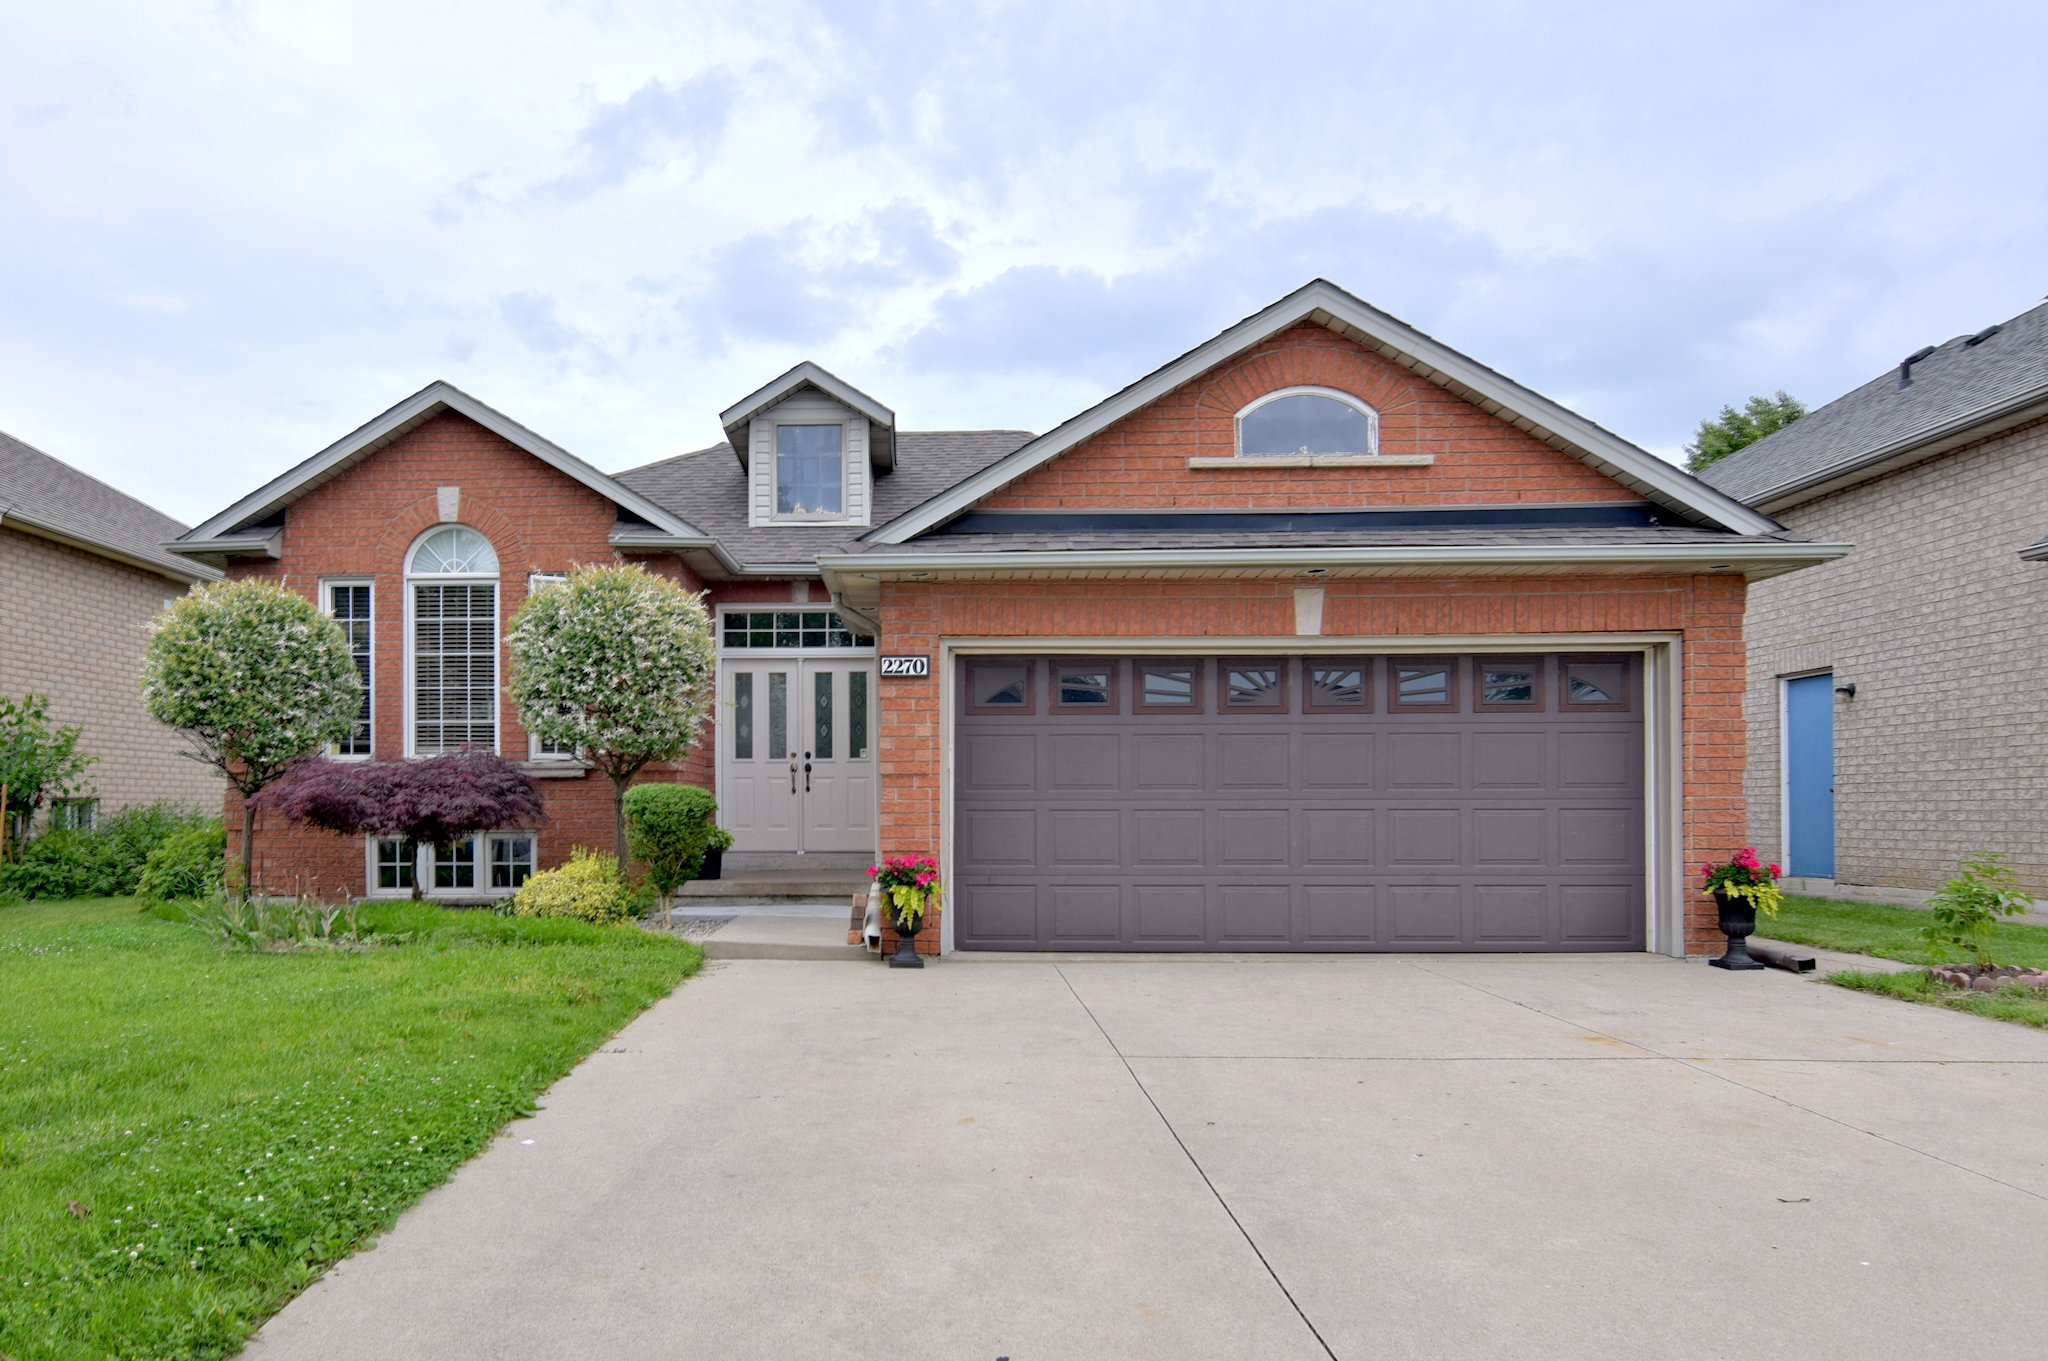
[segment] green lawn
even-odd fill
[[[509,918],[402,903],[364,909],[363,925],[396,942],[363,952],[224,953],[192,928],[146,916],[126,899],[0,907],[0,1316],[0,1354],[8,1358],[210,1358],[233,1354],[253,1327],[331,1264],[387,1228],[400,1212],[485,1145],[506,1120],[531,1111],[535,1095],[699,966],[697,947],[634,929]]]
[[[1925,911],[1889,905],[1786,896],[1779,918],[1759,921],[1758,934],[1778,940],[1923,965],[1942,962],[1919,933],[1931,918]],[[2048,996],[2015,987],[1993,994],[1937,986],[1923,973],[1884,974],[1847,970],[1829,975],[1827,982],[1922,1003],[1944,1006],[1998,1019],[2048,1028]],[[1994,928],[1992,956],[1997,963],[2048,967],[2048,927],[2003,921]]]

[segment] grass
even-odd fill
[[[507,1120],[531,1112],[535,1095],[699,966],[697,947],[630,928],[510,918],[401,902],[364,908],[363,927],[397,943],[360,951],[249,954],[219,950],[194,928],[143,914],[129,899],[0,906],[0,1232],[0,1353],[14,1360],[217,1358],[235,1353],[252,1328],[339,1258],[375,1239],[406,1208],[484,1146]]]
[[[1924,910],[1881,904],[1786,896],[1779,918],[1759,921],[1759,933],[1769,938],[1925,966],[1943,962],[1920,933],[1931,919]],[[1924,973],[1881,973],[1842,971],[1827,975],[1828,983],[1924,1004],[1937,1005],[2010,1022],[2048,1028],[2048,995],[2011,985],[1994,994],[1939,986]],[[1994,927],[1990,955],[1997,963],[2048,968],[2048,927],[2007,921]]]

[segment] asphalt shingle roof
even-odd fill
[[[713,536],[742,566],[811,565],[820,554],[851,552],[868,525],[748,526],[745,474],[728,443],[722,444],[615,474],[616,480]],[[896,468],[875,476],[873,523],[884,523],[1021,447],[1033,437],[1028,431],[996,431],[896,432]]]
[[[160,567],[180,581],[211,574],[211,570],[165,551],[161,544],[182,534],[187,526],[13,437],[0,432],[0,523],[15,516],[80,543],[95,546],[124,558]]]
[[[1953,338],[1911,366],[1911,383],[1901,386],[1897,367],[1703,471],[1702,480],[1749,505],[1760,505],[1796,487],[1816,483],[1911,444],[1917,437],[1943,431],[1980,413],[1987,417],[2034,392],[2048,398],[2048,303],[2008,320],[1993,334],[1973,345],[1970,337]]]

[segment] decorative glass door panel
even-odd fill
[[[875,800],[872,663],[866,659],[779,659],[726,661],[719,717],[720,821],[733,835],[735,851],[875,851]]]

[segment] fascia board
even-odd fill
[[[1782,528],[1768,517],[1696,480],[1684,471],[1444,345],[1323,280],[1316,280],[1027,444],[1010,455],[867,535],[866,542],[900,545],[945,522],[1035,468],[1171,392],[1202,373],[1292,325],[1324,315],[1359,333],[1363,342],[1460,395],[1495,408],[1571,445],[1575,455],[1670,506],[1740,534],[1766,534]]]
[[[69,527],[51,524],[12,508],[0,510],[0,524],[40,538],[146,571],[159,576],[188,583],[216,580],[223,574],[209,565],[182,561],[166,562],[142,556],[129,549],[78,533]]]
[[[1772,514],[1848,488],[1960,446],[1984,439],[2048,414],[2048,384],[2043,384],[1875,447],[1849,464],[1832,466],[1771,488],[1753,498],[1750,504]]]
[[[444,409],[462,415],[655,526],[677,535],[704,537],[698,529],[602,473],[560,447],[449,384],[438,380],[183,535],[177,542],[218,539],[249,520],[275,512],[303,493],[343,471],[356,457],[376,449]]]
[[[829,579],[845,576],[900,576],[910,573],[1026,573],[1048,571],[1208,571],[1221,575],[1244,570],[1303,570],[1316,567],[1469,566],[1477,567],[1642,565],[1696,569],[1719,566],[1755,568],[1812,566],[1839,559],[1851,551],[1852,545],[1772,541],[1765,543],[1657,545],[1523,545],[1195,550],[1014,551],[995,553],[879,553],[829,555],[818,558],[818,567]]]

